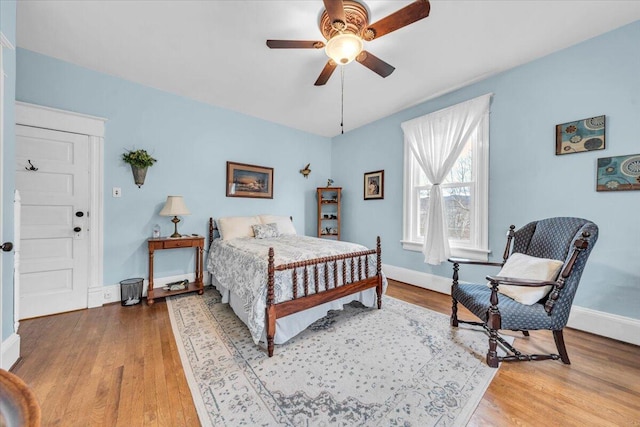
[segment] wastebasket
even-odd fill
[[[121,288],[121,302],[122,306],[129,306],[138,304],[141,302],[142,298],[143,278],[130,278],[120,282]]]

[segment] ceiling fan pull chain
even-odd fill
[[[345,66],[340,66],[341,70],[341,124],[340,122],[341,130],[341,134],[344,134],[344,70]]]

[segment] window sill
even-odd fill
[[[451,247],[451,256],[456,257],[479,261],[488,261],[489,255],[491,252],[490,250],[474,248],[458,247]],[[401,242],[404,250],[407,250],[417,252],[421,252],[423,244],[412,241],[408,241],[402,240]]]

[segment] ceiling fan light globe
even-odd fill
[[[345,65],[353,61],[360,53],[363,49],[363,42],[361,38],[353,34],[348,33],[346,34],[339,34],[331,38],[327,43],[325,49],[327,56],[339,64]]]

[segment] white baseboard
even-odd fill
[[[591,333],[640,346],[640,320],[573,305],[567,327]],[[395,266],[383,264],[383,271],[387,277],[393,279],[416,286],[449,295],[452,279]]]
[[[567,326],[576,329],[636,345],[640,345],[640,320],[608,313],[574,305],[571,311]]]
[[[112,285],[108,285],[89,288],[88,299],[88,308],[100,307],[104,304],[112,303],[121,301],[120,294],[120,284],[114,284]],[[187,274],[165,277],[154,277],[154,288],[164,287],[168,283],[175,282],[187,279],[191,282],[195,281],[195,273],[189,273]],[[143,285],[143,296],[147,296],[148,280],[144,278]]]
[[[5,370],[9,370],[18,360],[20,356],[20,337],[17,333],[12,333],[6,340],[2,342],[2,364],[1,368]]]
[[[382,264],[382,269],[387,277],[398,281],[445,294],[450,295],[452,279],[435,275],[386,264]]]
[[[106,294],[110,294],[114,293],[110,290],[107,290],[108,287],[104,286],[96,286],[88,288],[88,308],[101,307],[105,303],[112,301],[106,301],[104,297]]]

